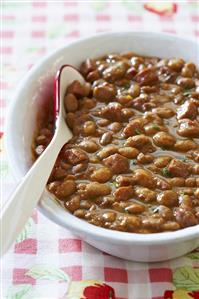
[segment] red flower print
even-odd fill
[[[194,298],[192,299],[199,299],[199,292],[195,291],[191,292],[185,290],[183,291],[182,289],[181,292],[182,290],[184,294],[183,298],[182,297],[181,298],[182,294],[180,295],[179,299]],[[179,288],[178,290],[174,291],[169,290],[165,291],[164,295],[164,299],[173,299],[174,297],[175,294],[175,298],[179,298],[178,297],[176,291],[178,292],[179,290],[180,292]]]
[[[85,288],[83,294],[85,296],[80,299],[116,299],[114,289],[108,285],[104,284],[100,285],[101,284],[96,284],[92,286],[89,286]]]
[[[173,295],[173,291],[168,290],[166,291],[165,291],[164,295],[164,299],[172,299]]]
[[[170,16],[176,13],[177,11],[177,4],[173,2],[174,3],[168,3],[164,2],[164,3],[152,1],[148,1],[148,2],[144,4],[144,8],[150,12],[157,14],[161,16]]]
[[[195,299],[199,299],[199,292],[192,292],[187,294],[189,294],[189,295]]]

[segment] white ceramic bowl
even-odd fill
[[[62,64],[70,64],[78,67],[82,61],[89,57],[95,57],[112,52],[133,51],[140,54],[164,57],[181,57],[188,61],[193,61],[199,65],[199,50],[196,42],[171,35],[159,33],[146,33],[127,32],[123,33],[108,33],[82,39],[58,49],[37,63],[22,81],[16,92],[10,108],[7,124],[6,134],[7,138],[7,148],[10,164],[17,178],[21,179],[28,169],[31,164],[31,144],[36,125],[37,113],[42,110],[53,91],[53,78],[56,72]],[[140,234],[113,231],[94,226],[86,222],[75,217],[64,210],[55,202],[47,191],[44,191],[39,204],[40,211],[53,221],[62,226],[70,230],[83,240],[96,247],[110,254],[123,258],[136,261],[146,261],[148,262],[161,261],[177,257],[186,253],[194,249],[199,246],[199,225],[179,230],[180,231],[144,235]],[[42,174],[38,173],[38,181]],[[32,193],[36,186],[33,187]]]

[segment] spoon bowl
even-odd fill
[[[84,84],[84,79],[76,69],[68,65],[63,65],[58,72],[55,81],[54,113],[55,117],[55,133],[50,143],[46,149],[33,165],[24,177],[9,200],[6,203],[1,210],[0,219],[0,223],[1,257],[8,250],[24,226],[38,202],[44,190],[49,177],[59,152],[63,146],[73,136],[65,121],[64,98],[67,88],[73,81],[77,80]]]

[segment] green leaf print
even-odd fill
[[[30,299],[30,295],[29,292],[32,287],[32,285],[28,284],[22,284],[20,285],[12,286],[8,291],[6,298],[7,299]]]
[[[95,1],[97,2],[93,1],[91,4],[91,7],[97,12],[101,12],[102,11],[106,8],[107,4],[107,1],[106,0],[104,1]]]
[[[47,32],[47,37],[51,39],[58,38],[56,37],[64,36],[68,31],[68,27],[70,26],[64,26],[62,23],[62,26],[55,26],[50,30]]]
[[[29,48],[27,48],[27,53],[34,53],[38,52],[39,48],[33,47]]]
[[[122,0],[121,2],[126,9],[133,11],[136,13],[140,13],[142,10],[142,4],[141,4],[137,2],[126,0]]]
[[[187,257],[188,257],[194,260],[199,260],[199,250],[198,252],[194,252],[187,255]]]
[[[26,271],[26,275],[31,277],[35,279],[50,280],[57,280],[70,281],[70,279],[68,275],[63,271],[60,269],[59,268],[46,265],[35,265],[37,266],[33,266],[27,273]]]
[[[34,223],[33,219],[31,218],[30,217],[26,224],[24,228],[19,235],[16,240],[16,243],[18,243],[23,241],[28,238],[29,238],[33,231]]]
[[[7,162],[6,161],[2,161],[1,159],[0,164],[0,174],[2,178],[4,178],[8,175],[9,171],[9,167]]]
[[[174,272],[173,277],[173,283],[177,289],[184,289],[190,291],[198,291],[199,289],[199,269],[193,268],[190,266],[186,266],[184,267],[179,268]]]
[[[3,0],[6,2],[2,3],[2,7],[5,11],[9,12],[8,11],[12,10],[16,11],[18,9],[20,10],[25,8],[31,5],[32,4],[27,2],[29,1],[25,2],[27,3],[23,2],[24,3],[20,2],[22,3],[18,2],[17,4],[17,1],[7,1]]]
[[[198,1],[190,1],[189,6],[190,7],[194,9],[198,9],[199,8],[199,4]]]

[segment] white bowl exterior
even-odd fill
[[[104,34],[89,38],[80,40],[65,46],[57,50],[45,58],[32,69],[21,83],[16,92],[15,98],[12,101],[8,117],[6,131],[6,139],[8,155],[9,160],[15,174],[19,180],[26,173],[31,164],[31,146],[33,135],[35,131],[38,112],[53,93],[53,79],[60,66],[64,64],[69,64],[78,67],[80,63],[88,57],[95,57],[113,52],[121,52],[130,50],[143,55],[156,56],[167,58],[172,57],[181,57],[188,61],[192,61],[199,65],[199,45],[193,41],[180,38],[172,35],[152,33],[114,33]],[[45,191],[40,201],[40,209],[48,217],[57,223],[71,230],[82,239],[96,247],[109,253],[116,256],[136,261],[160,261],[176,257],[184,254],[199,246],[199,225],[185,229],[176,232],[145,235],[134,234],[112,231],[93,226],[71,215],[62,209],[52,198],[49,194]]]

